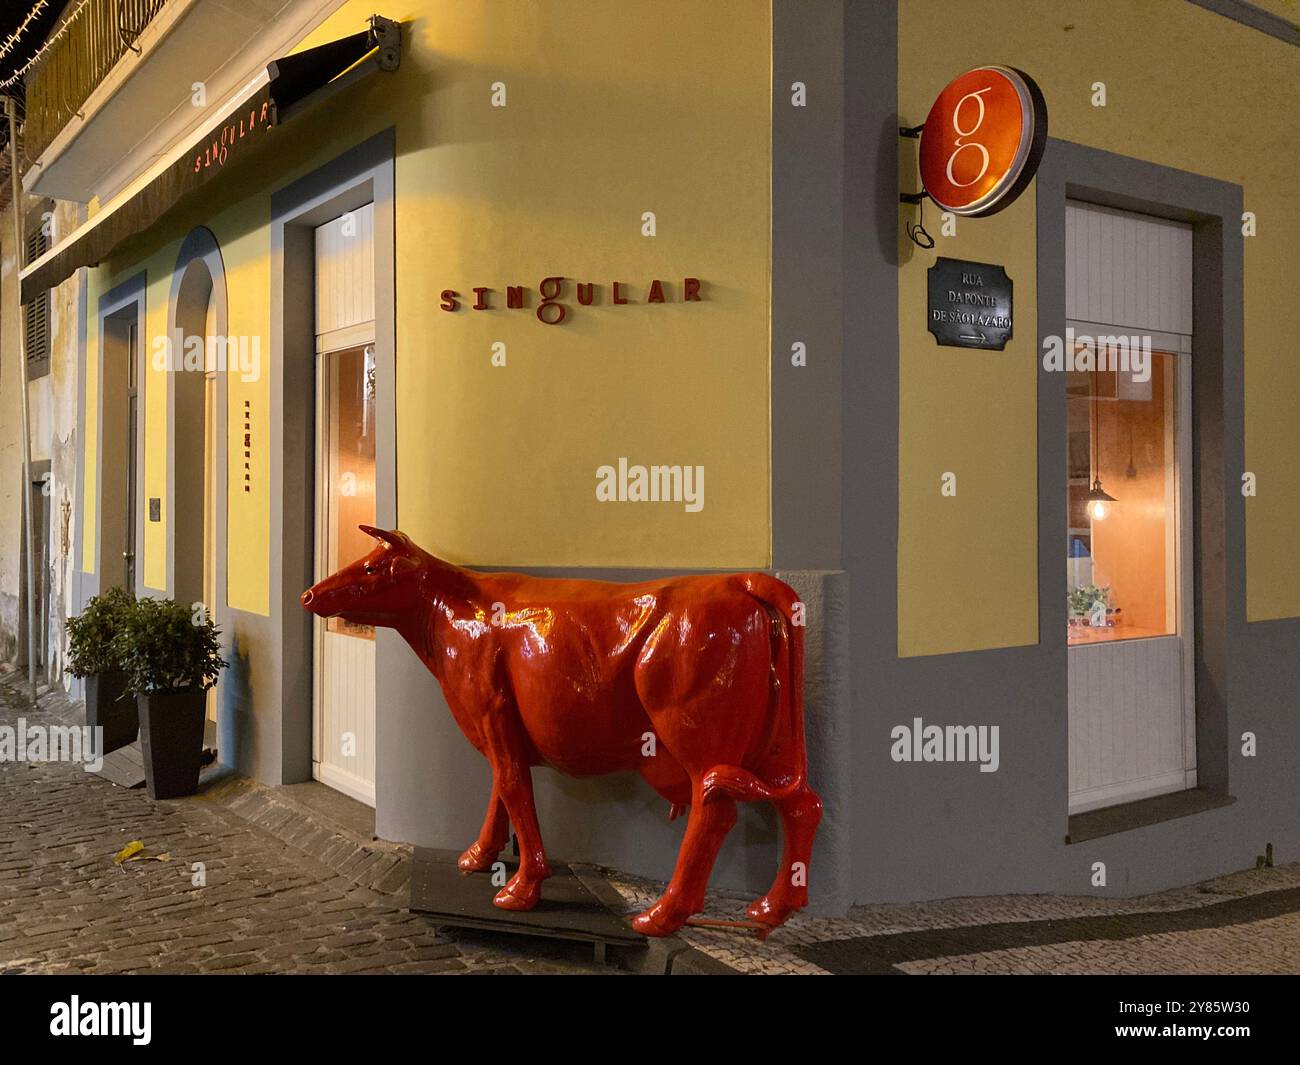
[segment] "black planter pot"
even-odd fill
[[[148,793],[153,800],[193,795],[197,789],[201,761],[207,694],[201,690],[138,694],[141,744]]]
[[[133,743],[138,735],[139,721],[136,700],[127,692],[125,675],[119,671],[89,675],[84,679],[86,726],[102,728],[103,745],[100,754],[106,754]]]

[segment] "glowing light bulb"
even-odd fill
[[[1104,520],[1109,512],[1109,503],[1115,502],[1114,497],[1110,496],[1103,488],[1099,478],[1093,481],[1092,490],[1088,494],[1087,510],[1092,519],[1097,521]]]

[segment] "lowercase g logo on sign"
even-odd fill
[[[991,214],[1013,202],[1035,174],[1047,138],[1047,112],[1042,93],[1029,76],[1012,68],[989,66],[970,70],[953,80],[936,98],[921,132],[920,169],[925,190],[940,208],[960,215],[979,216]]]

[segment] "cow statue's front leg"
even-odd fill
[[[527,757],[522,728],[513,705],[496,706],[488,713],[483,730],[486,741],[486,753],[493,769],[493,792],[500,796],[517,834],[521,856],[519,869],[492,901],[497,907],[510,910],[531,910],[540,899],[541,883],[552,875],[545,854],[535,808],[530,767]]]
[[[509,817],[506,807],[495,785],[492,789],[484,822],[477,839],[459,858],[458,867],[465,875],[489,869],[508,841]]]

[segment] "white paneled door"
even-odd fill
[[[1074,336],[1073,361],[1066,369],[1068,456],[1067,603],[1069,750],[1069,808],[1074,813],[1196,787],[1191,478],[1192,233],[1187,225],[1072,201],[1066,215],[1067,319]]]
[[[315,571],[318,580],[370,552],[374,542],[357,527],[376,524],[375,467],[375,307],[373,247],[373,205],[367,205],[321,226],[316,231],[316,301],[317,395]],[[373,628],[336,618],[316,619],[313,775],[320,781],[373,806],[375,801],[375,634]]]

